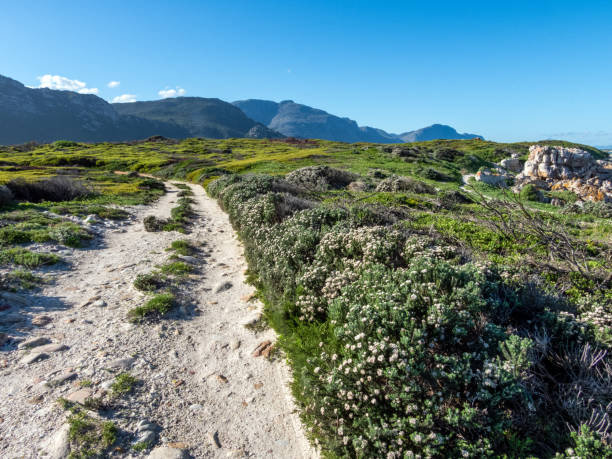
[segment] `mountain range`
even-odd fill
[[[460,139],[483,138],[475,134],[461,134],[451,127],[446,125],[436,124],[414,131],[410,131],[399,134],[388,133],[381,129],[365,126],[360,127],[355,121],[348,118],[341,118],[319,109],[296,103],[290,100],[284,101],[279,103],[266,100],[251,99],[232,102],[238,107],[249,117],[288,137],[318,138],[322,139],[349,142],[398,143],[440,139]]]
[[[184,97],[164,99],[154,101],[110,104],[96,95],[44,88],[30,88],[15,80],[0,75],[0,145],[24,143],[29,141],[50,142],[57,140],[70,140],[86,142],[121,141],[141,139],[157,135],[179,139],[191,137],[224,138],[274,138],[285,137],[314,138],[347,142],[399,143],[438,139],[483,138],[473,134],[461,134],[449,126],[437,124],[421,129],[400,134],[393,134],[372,127],[360,126],[353,120],[336,116],[321,110],[291,101],[277,102],[253,99],[229,103],[216,98]]]

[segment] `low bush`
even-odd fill
[[[527,184],[520,190],[519,194],[520,198],[527,201],[531,201],[536,202],[540,201],[540,192],[535,186],[531,184]]]
[[[376,192],[399,192],[406,191],[419,194],[435,194],[435,188],[421,181],[416,180],[409,177],[393,176],[383,179],[376,188]]]
[[[13,203],[14,201],[14,196],[12,192],[7,186],[1,184],[0,189],[0,208],[5,207]]]
[[[192,272],[193,272],[193,267],[185,262],[178,261],[174,262],[164,265],[162,265],[160,269],[163,274],[167,274],[177,276],[183,276]]]
[[[136,289],[145,292],[153,292],[159,290],[164,284],[164,282],[160,275],[156,273],[151,273],[147,274],[139,274],[135,279],[133,284]]]
[[[176,300],[173,294],[169,293],[162,294],[159,294],[150,299],[143,305],[130,310],[128,314],[131,320],[136,321],[148,318],[154,318],[163,316],[172,310],[176,304]]]
[[[127,372],[122,372],[115,377],[115,380],[111,386],[112,394],[119,395],[124,395],[128,394],[133,391],[134,388],[138,381],[134,376]]]
[[[333,168],[326,166],[309,166],[293,171],[286,175],[285,180],[289,183],[310,190],[324,191],[323,190],[343,188],[358,178],[356,174],[346,171]]]
[[[166,191],[165,185],[162,181],[150,178],[144,178],[138,182],[138,188],[144,190],[157,190]]]
[[[59,262],[60,258],[54,254],[34,252],[21,248],[11,248],[9,249],[0,249],[0,265],[7,265],[12,264],[32,269],[45,265],[51,265]]]
[[[169,250],[174,251],[176,254],[186,256],[191,255],[194,251],[194,249],[190,242],[185,240],[176,240],[171,243]]]
[[[167,223],[167,220],[160,219],[154,216],[148,216],[143,219],[144,228],[148,232],[155,232],[162,231]]]
[[[279,204],[288,190],[281,179],[264,176],[225,176],[211,183],[207,190],[227,212],[244,242],[249,270],[266,303],[266,316],[282,337],[279,342],[293,366],[293,392],[302,409],[303,420],[327,456],[334,457],[532,457],[552,457],[573,445],[584,444],[587,458],[609,443],[610,390],[612,385],[611,362],[591,322],[575,315],[574,305],[561,295],[546,293],[537,275],[516,276],[487,264],[470,261],[459,248],[419,235],[408,223],[393,226],[385,215],[366,207],[322,205],[281,214]],[[571,434],[587,424],[591,434]]]
[[[69,201],[82,198],[90,197],[96,194],[94,190],[82,183],[73,179],[63,176],[58,176],[39,181],[29,181],[19,178],[9,181],[6,185],[18,200],[33,202],[50,201],[54,202]]]

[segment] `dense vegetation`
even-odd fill
[[[529,143],[501,144],[477,140],[428,142],[396,146],[309,141],[189,140],[181,142],[163,141],[128,144],[48,145],[32,148],[4,148],[0,180],[20,176],[30,180],[74,170],[99,193],[60,206],[101,205],[112,190],[137,189],[141,179],[107,173],[113,169],[145,171],[164,178],[181,178],[204,184],[225,209],[244,242],[251,278],[265,299],[267,320],[281,334],[280,343],[294,369],[293,390],[312,438],[331,457],[610,457],[610,429],[612,373],[608,352],[612,343],[611,206],[602,203],[576,207],[568,194],[565,207],[554,207],[480,184],[461,190],[461,176],[515,153],[525,157]],[[171,297],[153,297],[149,309],[162,312],[172,307]],[[138,279],[141,290],[158,291],[161,282],[155,276]],[[181,265],[171,264],[161,273],[180,275]],[[590,149],[599,158],[604,153]]]

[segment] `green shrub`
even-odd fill
[[[190,242],[185,240],[176,240],[171,243],[171,247],[167,250],[172,250],[177,254],[187,256],[193,253],[194,249]]]
[[[11,205],[14,201],[14,196],[12,192],[8,187],[4,185],[0,185],[0,208],[5,207]]]
[[[162,273],[167,274],[178,276],[183,276],[193,271],[193,267],[187,263],[180,261],[176,261],[178,262],[174,262],[161,266],[160,270]]]
[[[51,265],[59,262],[60,258],[54,254],[34,252],[21,248],[13,248],[7,249],[0,250],[0,265],[15,264],[13,265],[23,266],[30,269],[39,267],[43,265]]]
[[[551,296],[525,279],[509,280],[511,276],[481,263],[468,262],[461,251],[438,240],[410,234],[421,226],[410,220],[392,228],[392,218],[366,207],[324,205],[284,213],[285,193],[293,193],[281,179],[264,176],[225,176],[209,184],[207,192],[218,200],[244,242],[250,275],[266,300],[266,316],[281,335],[280,344],[287,354],[294,373],[293,392],[302,409],[302,417],[329,457],[459,457],[509,457],[550,456],[572,444],[567,425],[578,426],[589,421],[592,412],[604,416],[611,384],[606,381],[607,356],[588,369],[580,361],[594,361],[595,350],[588,344],[568,352],[577,343],[593,343],[596,334],[590,326],[571,315],[572,306],[559,296]],[[504,243],[491,230],[441,214],[442,222],[452,231],[471,235],[483,248]]]
[[[519,195],[522,200],[531,201],[536,202],[540,200],[540,193],[538,189],[532,184],[525,185],[520,191]]]
[[[160,219],[154,216],[148,216],[143,219],[143,223],[144,227],[147,232],[155,232],[162,231],[167,223],[167,220]]]
[[[147,318],[161,317],[171,311],[176,306],[176,300],[173,294],[169,293],[159,294],[149,300],[142,306],[137,307],[129,311],[128,316],[133,320],[141,320]]]
[[[93,189],[80,182],[65,176],[56,176],[44,180],[29,182],[21,178],[11,180],[6,185],[11,191],[16,199],[32,202],[51,201],[55,202],[68,201],[94,196],[96,194]]]
[[[122,372],[115,377],[115,380],[111,387],[112,392],[116,395],[122,395],[129,394],[134,388],[138,381],[137,378],[126,372]]]
[[[138,188],[144,190],[154,190],[167,191],[163,182],[155,179],[148,178],[144,178],[138,182]]]
[[[148,274],[139,274],[134,281],[133,286],[137,289],[144,292],[152,292],[156,291],[162,287],[164,283],[159,274],[155,273]]]

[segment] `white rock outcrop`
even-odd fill
[[[532,145],[529,150],[529,156],[520,174],[516,176],[516,183],[515,192],[528,184],[532,184],[540,188],[548,190],[568,190],[575,193],[584,200],[612,202],[612,162],[605,160],[595,160],[589,152],[576,148],[569,148],[560,146],[538,145]]]

